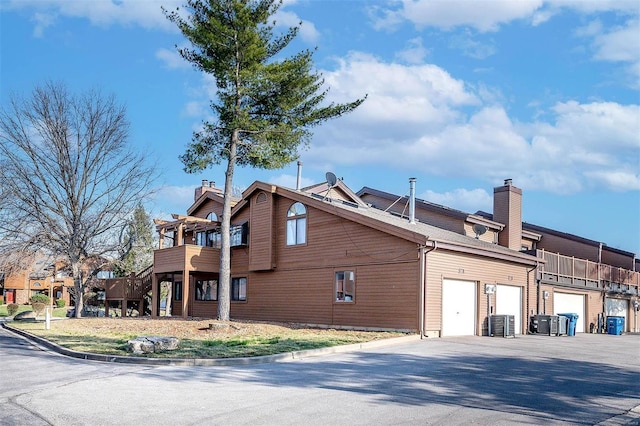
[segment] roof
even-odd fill
[[[243,195],[246,200],[254,191],[265,190],[293,200],[302,202],[308,206],[330,213],[369,227],[421,245],[427,245],[432,241],[439,247],[457,251],[533,265],[540,262],[540,259],[525,253],[516,251],[497,245],[420,222],[412,224],[407,220],[389,212],[367,206],[360,205],[342,200],[319,196],[316,194],[293,190],[261,182],[255,182]]]
[[[208,190],[204,191],[192,205],[187,209],[187,214],[190,215],[195,211],[207,201],[209,200],[213,200],[222,204],[224,200],[224,193],[216,187],[215,190]],[[232,207],[241,200],[240,198],[232,196]]]
[[[596,247],[599,247],[602,243],[603,249],[623,255],[627,256],[634,257],[635,253],[630,252],[608,246],[604,243],[594,240],[568,233],[541,226],[523,222],[522,225],[523,232],[528,232],[536,234],[548,234],[557,236],[562,238]],[[482,211],[479,211],[476,214],[492,220],[493,214]]]
[[[487,218],[476,214],[472,214],[459,210],[418,198],[416,198],[416,207],[426,210],[442,214],[447,216],[465,220],[471,223],[475,223],[487,226],[493,229],[501,230],[504,228],[504,224],[490,220]],[[399,196],[383,191],[367,187],[364,187],[355,194],[361,197],[367,194],[369,194],[389,200],[395,203],[402,200],[406,205],[410,199],[406,196]]]

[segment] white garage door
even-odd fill
[[[495,314],[500,315],[514,315],[515,334],[521,334],[522,322],[522,287],[503,285],[497,285],[496,290],[496,301]]]
[[[620,316],[625,318],[624,328],[623,332],[629,329],[627,314],[628,310],[628,300],[605,298],[605,312],[606,316]]]
[[[580,295],[554,292],[553,305],[554,303],[554,314],[556,315],[560,313],[574,313],[578,314],[578,317],[576,325],[576,333],[583,332],[585,331],[585,295]]]
[[[443,312],[442,336],[454,336],[475,335],[476,303],[476,283],[471,281],[443,280],[442,302]]]

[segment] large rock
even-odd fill
[[[13,319],[16,321],[25,320],[33,320],[37,318],[36,313],[33,311],[24,311],[15,315]]]
[[[175,337],[151,336],[141,336],[128,341],[128,350],[136,354],[142,354],[168,350],[174,350],[178,348],[179,343],[179,339]]]

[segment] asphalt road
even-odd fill
[[[334,353],[282,362],[237,366],[184,367],[135,365],[79,360],[40,349],[29,342],[0,328],[0,425],[217,425],[296,425],[463,424],[496,425],[519,424],[640,424],[640,372],[640,335],[580,335],[573,337],[523,336],[511,339],[481,337],[428,339],[345,353]]]

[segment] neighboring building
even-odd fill
[[[4,275],[4,303],[9,304],[13,303],[20,304],[27,304],[32,296],[39,293],[44,294],[53,298],[53,303],[59,299],[63,299],[68,307],[70,303],[70,298],[69,289],[73,287],[73,279],[68,276],[60,264],[54,265],[50,258],[41,256],[30,257],[26,263],[24,258],[20,265],[14,264],[11,270],[7,270]]]
[[[4,262],[7,268],[4,272],[4,303],[28,304],[31,297],[35,294],[41,293],[51,297],[54,306],[57,300],[63,300],[66,307],[74,304],[71,296],[74,286],[74,282],[65,264],[60,261],[53,261],[50,256],[36,254],[26,258],[22,258],[18,261],[12,262]],[[102,290],[102,279],[110,277],[112,274],[109,270],[110,263],[105,268],[105,259],[91,259],[86,261],[83,270],[87,275],[93,274],[93,281],[89,287],[97,292]]]
[[[522,191],[513,185],[511,180],[506,180],[503,186],[494,188],[494,214],[479,211],[473,215],[421,200],[416,200],[416,217],[421,221],[527,253],[533,254],[541,260],[537,268],[534,285],[530,292],[535,292],[534,302],[526,311],[531,315],[540,314],[575,313],[579,315],[576,328],[578,332],[590,331],[604,323],[606,316],[612,315],[626,317],[625,329],[632,332],[635,328],[636,314],[633,303],[638,300],[638,288],[640,277],[638,270],[638,260],[635,254],[610,247],[602,243],[566,233],[522,222]],[[409,203],[409,198],[395,195],[369,188],[364,188],[357,193],[363,200],[378,208],[401,213]],[[500,313],[503,297],[499,287],[496,296],[496,308]],[[502,293],[513,293],[513,299],[517,298],[516,292],[503,289]]]
[[[478,335],[486,333],[488,305],[496,306],[495,296],[488,300],[484,293],[485,284],[499,284],[498,297],[506,297],[494,313],[515,314],[518,333],[526,331],[529,310],[536,310],[535,268],[542,261],[535,256],[416,220],[409,211],[407,218],[369,206],[339,179],[331,189],[326,183],[298,190],[293,190],[257,181],[244,192],[232,209],[231,317],[238,319],[288,321],[321,326],[418,331],[428,336]],[[173,221],[156,221],[162,246],[154,252],[153,289],[153,316],[162,315],[163,310],[178,316],[215,317],[217,313],[219,246],[219,224],[216,220],[222,208],[222,193],[202,187],[196,190],[196,200],[186,216],[175,216]],[[492,222],[479,216],[473,220],[483,223]]]

